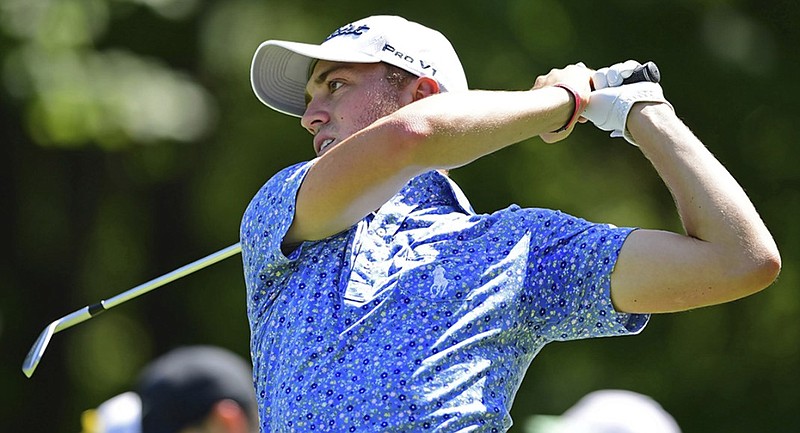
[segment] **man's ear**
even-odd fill
[[[239,404],[232,400],[228,399],[224,399],[215,403],[210,413],[207,418],[206,425],[211,427],[213,431],[237,432],[244,433],[249,432],[249,421],[246,414]]]
[[[418,77],[413,83],[413,100],[416,101],[435,94],[440,93],[440,89],[439,85],[437,81],[429,77]]]

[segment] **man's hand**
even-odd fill
[[[636,69],[643,65],[638,62],[633,60],[629,60],[624,62],[615,64],[611,66],[599,69],[592,74],[592,84],[593,90],[597,90],[609,87],[618,87],[622,85],[624,80],[630,77]]]
[[[583,113],[583,117],[593,123],[600,129],[611,132],[612,137],[623,137],[632,144],[636,145],[626,126],[628,116],[633,105],[639,102],[655,102],[664,103],[672,107],[664,97],[662,88],[659,84],[650,82],[641,82],[623,85],[623,80],[631,75],[642,64],[631,60],[594,71],[592,78],[592,83],[595,90],[591,94],[589,102],[586,109]]]
[[[573,65],[569,65],[562,69],[552,69],[547,75],[538,76],[532,89],[537,89],[560,84],[567,86],[577,94],[579,101],[573,97],[573,103],[582,105],[575,108],[580,112],[578,114],[582,113],[586,103],[589,99],[591,91],[591,80],[593,71],[589,69],[582,63],[578,63]],[[564,130],[559,132],[552,132],[539,135],[547,143],[553,143],[564,139],[569,136],[574,128],[575,122]]]
[[[595,124],[600,129],[611,132],[612,137],[623,137],[632,144],[637,145],[627,130],[626,124],[629,113],[634,104],[640,102],[658,102],[665,103],[671,106],[664,96],[660,84],[648,82],[640,82],[616,87],[608,87],[592,92],[591,97],[586,109],[583,113],[583,117]]]

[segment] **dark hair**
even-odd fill
[[[207,417],[215,403],[224,399],[230,399],[236,402],[248,416],[252,425],[257,425],[257,408],[251,366],[244,359],[229,350],[213,346],[189,346],[175,349],[153,361],[140,374],[137,385],[137,391],[141,398],[142,406],[142,419],[141,432],[146,433],[171,433],[201,422]]]
[[[385,77],[390,84],[398,89],[400,89],[404,87],[414,79],[418,77],[417,76],[403,69],[393,65],[387,63],[383,63],[386,71]]]

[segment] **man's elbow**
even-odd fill
[[[750,294],[758,292],[770,286],[777,278],[780,272],[782,264],[780,255],[777,248],[768,248],[757,253],[751,254],[747,264],[744,268],[746,270],[746,277],[742,280],[747,282],[747,289]]]
[[[391,146],[387,146],[387,150],[392,154],[386,156],[400,164],[430,169],[439,168],[440,163],[437,159],[437,154],[440,149],[435,146],[435,141],[437,137],[437,131],[433,124],[427,118],[411,115],[404,112],[397,112],[392,115],[382,119],[381,127],[385,130],[387,141],[391,141]]]
[[[767,253],[761,255],[755,267],[756,269],[754,272],[761,286],[761,289],[765,288],[772,284],[777,278],[780,272],[782,265],[780,254],[777,248],[773,248]]]

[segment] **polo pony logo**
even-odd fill
[[[433,284],[430,289],[430,294],[434,297],[440,297],[444,294],[446,289],[450,283],[445,277],[445,270],[441,266],[437,266],[434,270],[433,275]]]

